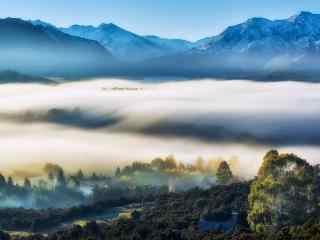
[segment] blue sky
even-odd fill
[[[269,0],[265,1],[247,0],[56,0],[52,1],[46,0],[0,0],[1,6],[0,17],[19,17],[25,19],[39,19],[50,22],[59,26],[67,26],[73,24],[97,25],[102,22],[112,22],[134,32],[141,34],[154,34],[166,37],[178,37],[190,40],[196,40],[207,36],[211,36],[220,32],[228,26],[244,21],[248,18],[257,16],[266,17],[273,19],[277,18],[285,18],[303,10],[320,13],[320,0]]]

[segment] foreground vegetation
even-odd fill
[[[86,224],[74,225],[47,236],[41,235],[23,236],[11,235],[4,233],[0,233],[0,239],[9,240],[77,240],[142,239],[187,240],[206,239],[253,240],[257,239],[268,240],[281,240],[292,239],[297,240],[320,239],[319,202],[320,198],[319,185],[319,167],[311,165],[306,161],[293,154],[280,154],[276,151],[270,151],[266,155],[256,178],[251,181],[239,181],[235,179],[228,163],[224,161],[220,162],[215,173],[217,181],[213,186],[207,189],[197,187],[187,191],[164,191],[151,194],[147,199],[145,194],[135,195],[135,198],[110,201],[94,202],[91,206],[99,211],[118,204],[123,204],[135,201],[141,203],[142,211],[135,211],[128,216],[111,221],[95,222],[90,222]],[[135,177],[137,172],[156,171],[160,169],[169,176],[177,176],[178,165],[172,163],[172,159],[160,159],[149,164],[142,165],[136,163],[123,169],[116,170],[117,179]],[[78,207],[74,213],[86,213],[85,207]],[[25,219],[30,217],[22,213],[18,218]],[[47,213],[48,219],[60,221]],[[69,216],[61,214],[60,219]],[[145,206],[144,202],[153,202]],[[39,217],[38,222],[44,222]],[[2,211],[9,213],[8,209]],[[48,225],[54,223],[49,221]],[[2,219],[6,218],[3,214]],[[17,215],[16,211],[13,215]]]

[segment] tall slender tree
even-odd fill
[[[25,178],[24,183],[24,188],[28,190],[30,190],[32,188],[31,181],[27,178]]]
[[[217,173],[217,177],[218,181],[222,184],[226,184],[232,180],[233,176],[232,172],[229,165],[226,161],[222,161],[224,162],[221,162],[218,168]]]
[[[9,185],[7,186],[14,186],[14,182],[12,177],[10,176],[9,176],[7,184]]]

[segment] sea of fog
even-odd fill
[[[70,170],[81,167],[90,170],[106,171],[133,161],[149,161],[156,157],[174,155],[178,161],[191,162],[200,156],[207,160],[221,157],[227,159],[235,156],[239,158],[239,171],[246,177],[254,176],[266,151],[275,148],[283,152],[293,152],[313,163],[320,163],[320,116],[319,112],[320,102],[320,84],[295,82],[279,82],[265,83],[240,80],[216,81],[212,79],[158,83],[147,83],[117,79],[98,79],[94,80],[74,82],[55,85],[25,84],[12,84],[0,85],[0,172],[36,172],[38,167],[47,162],[59,163]]]

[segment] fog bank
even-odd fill
[[[275,147],[282,152],[294,152],[314,163],[318,162],[320,138],[320,129],[316,127],[320,119],[318,111],[320,104],[320,84],[310,83],[286,82],[263,83],[247,81],[231,81],[199,80],[181,82],[153,83],[136,82],[118,79],[97,79],[97,80],[68,83],[52,86],[32,84],[8,84],[0,86],[0,153],[1,159],[0,168],[8,170],[26,165],[48,162],[56,162],[72,169],[75,164],[90,169],[104,170],[136,160],[149,161],[153,158],[174,154],[178,160],[188,162],[193,161],[199,156],[209,158],[239,156],[244,175],[254,175],[265,152]]]

